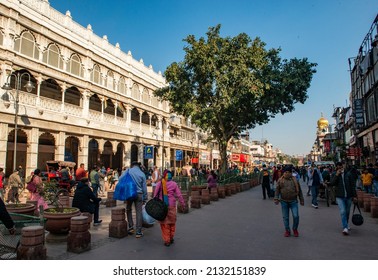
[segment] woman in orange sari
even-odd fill
[[[154,196],[159,196],[165,203],[168,207],[168,213],[166,219],[160,222],[162,234],[163,241],[165,246],[169,246],[174,243],[174,237],[176,230],[176,218],[177,220],[176,202],[177,198],[181,207],[185,207],[185,203],[180,190],[176,182],[172,181],[172,174],[169,170],[165,170],[161,181],[157,183],[154,194]]]

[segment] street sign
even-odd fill
[[[145,150],[144,157],[146,159],[153,159],[154,153],[154,147],[152,146],[145,146]]]
[[[180,161],[183,160],[183,151],[181,150],[176,150],[176,161]]]

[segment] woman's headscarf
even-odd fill
[[[163,196],[163,200],[166,205],[169,206],[168,194],[167,189],[167,182],[172,180],[172,173],[170,171],[166,170],[165,170],[163,174],[162,182]]]

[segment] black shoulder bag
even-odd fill
[[[164,201],[159,198],[162,191],[162,185],[157,195],[148,201],[145,206],[145,209],[148,214],[149,215],[155,219],[159,221],[163,221],[166,217],[168,213],[168,207],[164,202]]]
[[[353,213],[352,218],[352,223],[357,226],[359,226],[363,224],[364,220],[363,215],[362,217],[361,211],[358,205],[358,203],[354,203]],[[356,208],[357,208],[359,213],[355,213]]]

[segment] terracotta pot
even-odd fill
[[[64,207],[58,210],[57,209],[59,208],[49,208],[45,210],[44,211],[44,216],[47,220],[45,226],[46,230],[54,234],[68,234],[70,227],[71,218],[75,216],[79,216],[81,214],[79,209],[77,208],[72,207],[70,208]],[[63,210],[63,212],[59,212],[59,210]]]
[[[34,214],[35,209],[35,205],[31,203],[19,203],[17,204],[8,204],[7,203],[6,208],[9,213],[21,214],[33,216]],[[25,218],[21,217],[13,216],[11,217],[15,220],[22,220]]]

